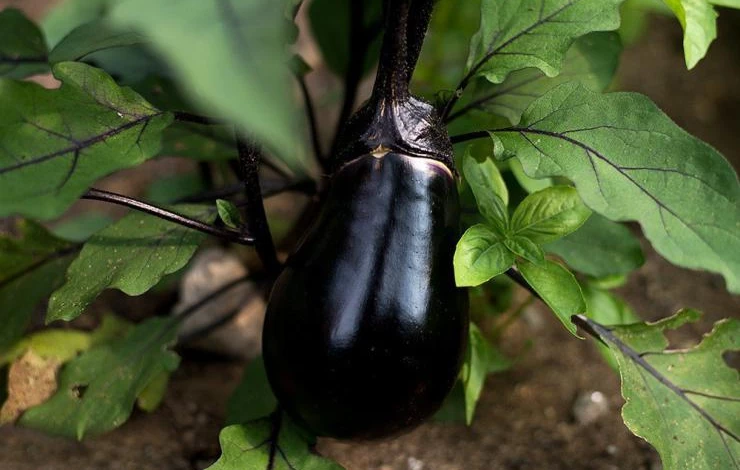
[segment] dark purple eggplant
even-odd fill
[[[468,324],[466,291],[455,286],[452,260],[459,233],[459,206],[451,143],[432,106],[407,94],[409,71],[404,68],[391,74],[388,64],[401,63],[384,41],[385,55],[371,100],[352,118],[343,135],[321,213],[290,259],[274,285],[268,304],[263,335],[263,354],[269,382],[282,408],[297,422],[317,435],[339,438],[376,438],[396,434],[414,427],[438,410],[457,379],[467,342]]]

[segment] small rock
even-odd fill
[[[407,461],[408,466],[408,470],[423,470],[424,466],[424,463],[420,460],[413,457],[409,457]]]
[[[579,394],[574,403],[572,410],[573,415],[577,423],[583,425],[587,425],[596,421],[602,416],[606,414],[609,410],[608,400],[604,394],[598,391],[590,391]]]

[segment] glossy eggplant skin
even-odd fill
[[[397,434],[419,424],[438,410],[458,375],[468,336],[467,293],[455,286],[452,261],[459,232],[459,205],[455,180],[449,169],[438,161],[391,152],[383,154],[368,154],[344,164],[332,177],[324,209],[275,283],[269,300],[263,335],[263,353],[269,382],[282,407],[293,419],[317,435],[344,438],[370,439]]]

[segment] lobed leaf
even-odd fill
[[[37,74],[48,72],[47,48],[42,34],[38,27],[19,10],[10,8],[0,11],[0,77],[14,78],[18,79]]]
[[[112,27],[107,21],[99,20],[83,24],[74,29],[61,40],[49,53],[49,62],[54,63],[69,61],[78,61],[98,51],[114,48],[142,44],[146,42],[146,38],[138,32],[122,30]]]
[[[519,126],[495,131],[495,136],[508,153],[518,157],[528,175],[533,177],[564,176],[573,181],[581,197],[590,208],[614,221],[633,220],[640,222],[645,234],[659,253],[675,264],[691,268],[702,268],[723,274],[731,291],[740,293],[740,184],[730,164],[714,149],[682,130],[645,97],[632,93],[597,94],[578,84],[566,84],[555,89],[533,103],[525,114]]]
[[[202,233],[150,215],[134,212],[94,235],[86,242],[79,256],[70,266],[66,275],[66,283],[51,295],[46,321],[75,319],[105,288],[117,288],[129,295],[140,295],[152,288],[166,275],[176,272],[185,266],[205,237]],[[210,223],[215,219],[215,212],[211,207],[183,205],[175,206],[175,210],[183,215]]]

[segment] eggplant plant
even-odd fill
[[[638,239],[624,222],[635,221],[657,252],[676,265],[721,274],[730,293],[740,293],[740,186],[734,169],[716,150],[682,130],[643,95],[609,91],[621,51],[620,15],[628,11],[622,0],[393,0],[233,1],[67,0],[39,26],[13,8],[0,11],[0,217],[13,217],[0,245],[0,373],[12,383],[12,369],[21,361],[57,378],[55,386],[34,402],[24,402],[13,385],[1,397],[0,421],[80,440],[123,426],[135,407],[156,409],[179,362],[180,326],[203,306],[249,281],[264,284],[268,300],[263,338],[263,357],[250,364],[234,397],[221,438],[222,456],[210,469],[341,469],[314,451],[316,436],[349,439],[389,438],[414,428],[444,407],[458,409],[470,424],[487,373],[507,366],[487,330],[474,322],[509,309],[507,299],[516,284],[544,303],[573,335],[589,334],[621,375],[625,425],[656,448],[667,470],[740,469],[740,380],[722,354],[740,349],[738,319],[723,319],[694,349],[670,350],[663,332],[699,318],[699,312],[686,309],[655,323],[645,323],[611,290],[644,262]],[[216,290],[178,314],[132,322],[106,315],[94,331],[56,326],[77,319],[105,289],[117,289],[133,297],[161,287],[183,270],[208,237],[224,244],[253,246],[262,267]],[[327,67],[344,80],[339,114],[330,143],[319,134],[327,125],[306,82],[311,69],[295,46],[297,14],[307,18]],[[146,200],[93,187],[104,177],[162,155],[197,161],[198,174],[156,179]],[[705,53],[715,34],[715,8],[709,0],[665,0],[684,28],[687,64],[691,68]],[[263,199],[285,191],[307,194],[311,201],[279,236]],[[79,198],[131,208],[120,220],[67,214]],[[46,88],[26,78],[50,72],[60,85]],[[358,103],[362,79],[375,75],[370,98]],[[45,330],[37,326],[33,313],[48,299]],[[222,326],[230,316],[215,319],[204,332]],[[715,5],[738,7],[732,0]]]

